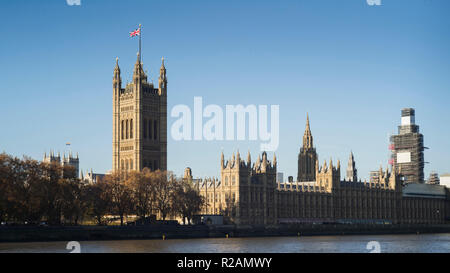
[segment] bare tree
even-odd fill
[[[130,187],[127,183],[127,178],[126,173],[119,172],[115,172],[105,177],[105,182],[109,184],[111,188],[112,206],[112,212],[120,217],[120,224],[123,225],[124,223],[124,216],[128,215],[133,209],[133,204],[132,191]]]
[[[131,187],[133,196],[132,195],[135,211],[139,217],[144,218],[152,214],[154,208],[156,191],[155,190],[155,183],[152,183],[152,174],[148,168],[146,168],[141,172],[133,172],[129,173],[128,178],[128,185]]]
[[[195,214],[199,212],[204,204],[205,200],[193,186],[192,182],[180,180],[175,184],[175,189],[174,189],[172,198],[175,212],[179,214],[182,218],[183,223],[184,225],[187,218],[189,225],[191,222],[191,220]]]
[[[168,173],[164,171],[157,170],[151,174],[151,180],[155,187],[155,207],[158,211],[163,221],[165,221],[168,215],[173,214],[172,196],[172,192],[174,188],[176,182],[176,178],[172,173]]]
[[[87,185],[85,191],[85,195],[88,201],[88,215],[92,216],[96,221],[98,225],[103,225],[108,223],[104,218],[111,210],[112,205],[112,201],[111,186],[105,181],[101,180],[94,184]]]

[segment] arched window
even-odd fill
[[[133,161],[134,160],[130,159],[130,170],[133,170]]]
[[[152,132],[152,121],[151,118],[148,122],[149,134],[149,139],[152,139],[152,135],[153,137]]]
[[[126,164],[125,170],[128,171],[129,167],[129,163],[128,160],[125,160]]]
[[[125,138],[128,139],[129,137],[129,121],[127,118],[126,123],[126,127]]]
[[[121,169],[124,170],[124,161],[122,158],[121,163]]]
[[[123,141],[124,137],[124,120],[122,120],[121,123],[121,138]]]
[[[157,140],[157,120],[155,120],[154,123],[154,139]]]
[[[236,177],[234,176],[232,176],[232,186],[234,186],[236,181]]]
[[[226,176],[225,179],[225,186],[228,186],[228,176]]]
[[[145,140],[147,137],[147,119],[144,119],[143,124],[143,136]]]
[[[130,139],[134,138],[133,137],[133,119],[131,119],[130,122]]]
[[[154,169],[157,170],[158,168],[158,162],[156,159],[154,162]]]

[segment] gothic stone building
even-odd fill
[[[238,151],[231,159],[225,162],[223,153],[221,160],[221,180],[213,179],[198,180],[194,182],[201,194],[206,199],[206,204],[203,209],[202,214],[223,214],[227,216],[230,221],[239,224],[255,224],[266,225],[275,223],[277,219],[276,200],[277,187],[276,182],[276,156],[271,163],[267,158],[267,153],[263,153],[252,166],[251,158],[249,153],[246,161],[242,160]],[[185,175],[185,179],[192,180],[192,175],[189,170]]]
[[[48,163],[55,163],[59,165],[61,165],[61,167],[69,166],[73,168],[74,173],[76,177],[78,177],[80,172],[79,169],[79,157],[77,152],[76,157],[72,155],[72,152],[69,152],[68,157],[64,152],[62,159],[59,151],[57,155],[55,155],[53,151],[49,151],[51,152],[47,156],[47,153],[44,153],[43,162]]]
[[[315,181],[316,169],[315,170],[316,164],[316,160],[318,159],[317,155],[316,150],[313,145],[313,139],[312,134],[310,128],[309,119],[309,115],[307,117],[306,129],[303,138],[303,145],[300,150],[298,158],[298,170],[297,181]]]
[[[166,71],[163,58],[160,73],[158,87],[154,88],[153,83],[147,81],[147,76],[144,72],[139,53],[134,68],[132,83],[127,83],[123,89],[119,65],[117,58],[113,79],[113,171],[141,170],[146,167],[152,170],[160,169],[167,170],[167,82]]]
[[[436,185],[412,184],[403,185],[401,178],[401,171],[394,164],[391,171],[380,169],[376,182],[358,182],[353,155],[350,156],[349,169],[347,173],[348,180],[341,180],[340,161],[335,166],[331,160],[320,166],[316,157],[313,167],[304,168],[299,162],[299,177],[311,177],[310,169],[315,171],[313,181],[302,181],[283,183],[276,183],[276,171],[277,167],[276,156],[270,163],[265,152],[256,161],[253,165],[249,153],[245,162],[238,153],[225,162],[223,152],[220,165],[221,173],[221,179],[193,180],[191,170],[187,169],[185,173],[185,179],[192,180],[206,202],[201,214],[223,214],[228,221],[240,225],[265,225],[297,223],[409,223],[417,224],[422,223],[442,223],[450,216],[449,197],[448,188]],[[307,149],[300,149],[301,154],[308,149],[314,154],[308,123],[305,134]],[[299,156],[300,163],[303,156]]]

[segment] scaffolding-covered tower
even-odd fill
[[[415,124],[415,110],[412,108],[406,108],[402,110],[401,124],[398,128],[398,135],[394,135],[390,138],[392,154],[391,164],[395,165],[396,169],[401,170],[400,174],[404,177],[404,183],[424,183],[424,145],[423,136],[419,131],[419,126]]]

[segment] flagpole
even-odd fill
[[[142,35],[141,24],[139,24],[139,54],[140,58],[139,56],[140,60],[139,60],[142,64],[142,60],[141,47],[141,37]]]

